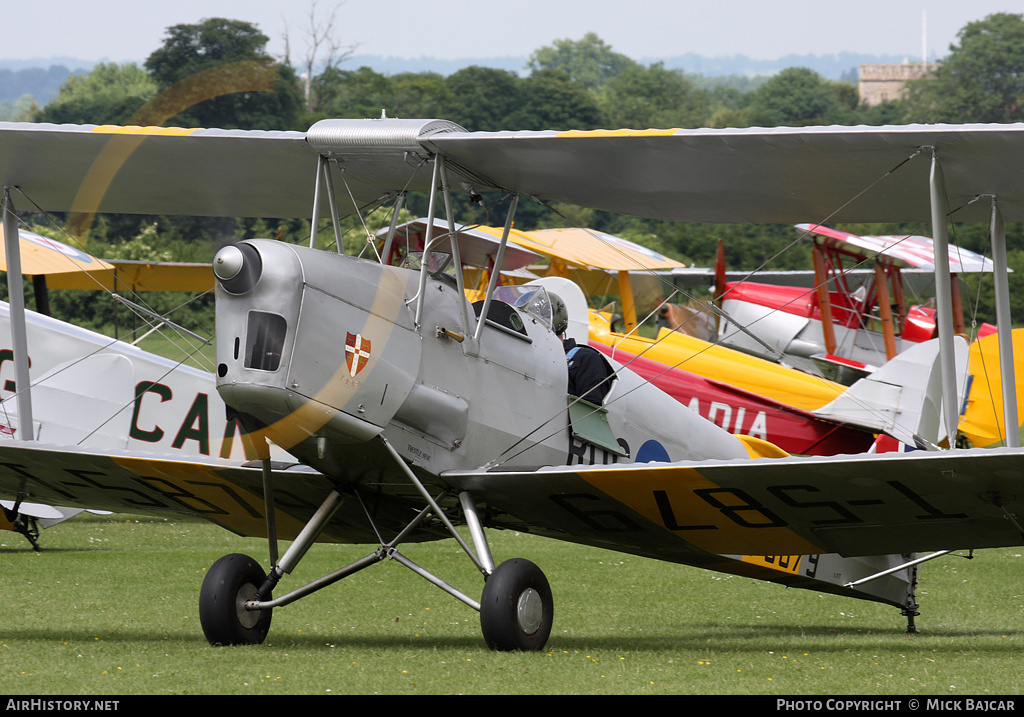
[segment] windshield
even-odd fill
[[[427,270],[432,276],[439,277],[442,273],[454,277],[455,273],[454,265],[452,263],[452,256],[450,252],[432,251],[429,253]],[[419,251],[411,251],[406,256],[402,262],[401,267],[419,271],[422,265],[423,252]]]
[[[503,286],[495,289],[493,296],[496,300],[504,302],[533,317],[550,329],[552,324],[552,305],[546,289],[541,286]]]

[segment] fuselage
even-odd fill
[[[477,319],[473,308],[449,278],[268,240],[252,240],[226,249],[232,262],[246,264],[235,280],[218,282],[217,311],[218,390],[227,404],[253,418],[271,440],[342,483],[386,475],[390,469],[378,439],[384,437],[411,466],[434,477],[448,470],[494,465],[517,466],[745,457],[748,453],[741,441],[695,414],[630,371],[621,371],[603,409],[597,412],[616,441],[611,451],[569,429],[566,361],[561,341],[543,324],[525,312],[506,306],[506,322],[487,320],[476,337]]]

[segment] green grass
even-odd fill
[[[198,592],[206,569],[225,552],[246,552],[264,561],[266,541],[240,538],[195,519],[84,515],[42,533],[43,553],[34,554],[21,536],[0,532],[2,631],[0,635],[0,684],[5,695],[307,694],[772,694],[1001,695],[1019,693],[1024,675],[1024,591],[1019,578],[1024,558],[1017,550],[984,550],[973,562],[952,556],[922,566],[920,635],[905,635],[903,619],[894,608],[500,531],[490,532],[495,558],[527,557],[545,569],[555,595],[555,626],[546,651],[524,654],[490,653],[480,636],[478,614],[392,561],[375,566],[275,613],[267,642],[253,647],[214,648],[204,641],[197,615]],[[402,552],[471,595],[478,596],[483,582],[453,541],[407,546]],[[317,545],[284,584],[289,590],[370,552],[370,547]]]
[[[154,333],[139,341],[139,348],[178,361],[182,361],[186,365],[213,373],[215,364],[215,351],[212,343],[204,345],[196,352],[195,348],[200,345],[196,340],[175,336],[168,333]]]

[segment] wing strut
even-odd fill
[[[513,194],[504,225],[501,239],[494,263],[494,269],[490,276],[483,306],[480,313],[480,317],[475,329],[474,340],[478,343],[488,315],[493,293],[496,287],[504,257],[505,251],[514,217],[518,205],[519,195]]]
[[[392,212],[392,216],[384,246],[381,253],[380,261],[384,264],[391,264],[391,255],[394,238],[397,230],[398,219],[406,197],[406,193],[402,192],[397,197]]]
[[[1003,219],[998,207],[996,197],[991,196],[991,221],[990,228],[993,258],[993,274],[997,321],[997,339],[999,347],[1001,380],[1003,392],[1003,404],[1005,431],[1005,444],[1009,447],[1020,447],[1020,429],[1018,421],[1014,356],[1012,338],[1012,326],[1009,301],[1009,296],[1007,262]]]
[[[936,558],[944,556],[954,551],[950,550],[942,550],[930,554],[907,562],[872,575],[844,584],[844,587],[851,588],[900,571],[907,568],[913,567]]]
[[[897,354],[894,322],[888,284],[888,275],[882,263],[876,260],[874,268],[877,302],[882,323],[885,348],[887,360],[892,360]]]
[[[32,410],[29,373],[23,278],[21,267],[20,242],[17,216],[10,195],[10,187],[5,185],[3,193],[3,223],[7,269],[7,276],[10,310],[18,411],[18,437],[28,441],[34,439],[34,424]]]
[[[310,248],[316,248],[316,239],[318,231],[319,217],[319,211],[321,200],[322,184],[328,196],[331,220],[336,242],[336,249],[339,254],[344,254],[343,242],[340,232],[339,220],[330,167],[330,160],[321,153],[318,157],[317,174],[315,184],[311,225]]]
[[[948,244],[948,229],[947,225],[948,211],[943,174],[937,150],[931,146],[932,161],[929,181],[935,275],[935,284],[942,384],[942,404],[946,433],[950,438],[950,447],[954,446],[959,413],[957,402],[953,333],[951,283]]]
[[[464,273],[455,221],[452,207],[450,185],[446,164],[443,156],[437,156],[435,160],[439,167],[439,173],[442,185],[442,192],[446,215],[449,225],[449,239],[451,247],[458,295],[465,298]],[[460,304],[463,328],[468,331],[469,323],[468,308],[468,301],[462,300]]]
[[[436,207],[437,188],[439,180],[439,163],[435,160],[432,175],[429,197],[428,215],[425,236],[423,242],[423,256],[422,254],[418,289],[416,299],[416,307],[414,324],[418,330],[422,321],[426,282],[429,262],[429,256],[433,239],[434,222]]]
[[[446,217],[449,226],[448,231],[452,260],[455,270],[455,278],[458,295],[465,296],[464,275],[456,225],[451,198],[451,188],[444,156],[435,154],[430,194],[426,231],[420,269],[419,282],[416,301],[415,324],[418,329],[421,325],[424,306],[426,281],[429,270],[429,255],[432,247],[437,196],[438,189],[440,189]],[[463,301],[460,306],[463,326],[467,333],[470,322],[467,302]],[[478,337],[480,327],[484,324],[486,315],[482,313],[473,336]],[[507,235],[507,229],[500,249],[503,251]],[[509,213],[514,212],[515,203]],[[387,255],[382,259],[386,261]]]
[[[829,354],[836,354],[836,348],[835,327],[831,310],[831,304],[828,283],[828,274],[823,246],[815,241],[812,252],[815,277],[816,294],[821,316],[822,328],[826,345],[826,349]]]
[[[635,298],[632,287],[630,275],[628,270],[620,270],[618,273],[618,283],[620,294],[623,313],[623,321],[628,333],[633,331],[637,325],[637,319],[635,303]]]

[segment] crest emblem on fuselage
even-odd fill
[[[345,352],[346,363],[351,377],[355,377],[365,366],[370,356],[371,348],[371,342],[367,339],[363,338],[359,333],[354,334],[347,333]]]

